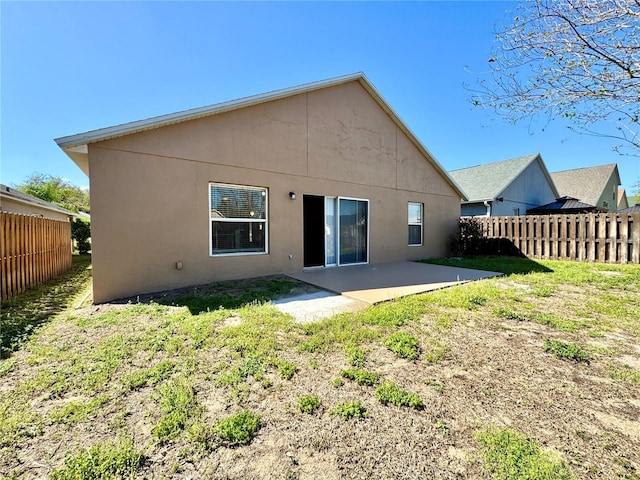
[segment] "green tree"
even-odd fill
[[[538,117],[567,119],[573,131],[615,139],[619,143],[614,149],[622,154],[622,148],[629,148],[626,153],[640,155],[640,2],[636,0],[528,0],[519,5],[510,24],[496,30],[496,46],[489,60],[490,77],[479,79],[479,88],[471,90],[471,101],[476,105],[492,109],[513,123]]]
[[[27,178],[24,182],[15,186],[15,188],[22,192],[41,199],[71,211],[89,213],[90,211],[90,201],[89,192],[71,184],[69,181],[65,180],[61,177],[48,174],[34,173]],[[77,246],[80,253],[86,253],[91,249],[89,240],[91,235],[89,222],[76,218],[71,223],[71,235]]]
[[[635,183],[636,184],[632,185],[631,196],[628,197],[628,200],[629,206],[634,206],[632,205],[640,204],[640,178],[638,178]]]
[[[79,187],[73,185],[68,181],[61,177],[47,174],[35,173],[28,177],[25,181],[15,186],[15,188],[22,192],[36,197],[71,211],[90,213],[90,206],[89,193]]]

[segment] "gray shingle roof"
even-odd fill
[[[533,162],[540,157],[539,153],[505,160],[452,171],[448,172],[454,180],[464,190],[468,197],[469,202],[475,202],[495,199]]]
[[[562,171],[551,173],[551,176],[561,196],[570,196],[592,205],[596,206],[612,174],[617,174],[617,164],[610,164]],[[618,176],[618,185],[620,183]]]

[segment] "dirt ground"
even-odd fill
[[[331,353],[311,354],[291,349],[280,355],[299,366],[291,382],[283,380],[274,372],[267,373],[273,385],[267,390],[250,377],[248,398],[242,405],[261,415],[262,427],[250,445],[234,448],[221,446],[198,455],[186,454],[184,441],[155,445],[150,430],[158,411],[151,386],[105,402],[100,416],[71,426],[47,424],[44,434],[28,439],[18,450],[6,453],[0,465],[0,474],[18,468],[22,479],[45,478],[52,468],[61,466],[65,453],[112,437],[119,421],[133,434],[136,444],[149,452],[138,478],[215,479],[474,479],[491,478],[481,459],[474,431],[493,424],[522,431],[562,457],[581,479],[640,479],[640,385],[611,378],[611,368],[625,365],[640,370],[640,349],[637,339],[619,332],[609,332],[597,337],[577,336],[535,323],[494,318],[487,307],[472,311],[453,310],[451,327],[439,331],[449,348],[444,358],[434,363],[421,358],[414,362],[398,358],[379,343],[361,345],[367,353],[366,370],[377,372],[420,397],[426,406],[421,410],[382,405],[374,396],[375,387],[360,386],[347,380],[338,388],[331,383],[349,365],[343,349]],[[213,420],[240,409],[225,399],[225,393],[205,377],[199,378],[195,387],[206,418]],[[557,358],[542,350],[544,339],[580,340],[581,344],[595,347],[591,362],[573,362]],[[541,301],[546,309],[556,309],[568,303],[584,301],[596,292],[566,286]],[[19,365],[1,380],[4,392],[32,374],[37,365],[30,365],[27,351],[14,355]],[[367,418],[347,421],[330,413],[332,407],[346,400],[360,400],[368,412]],[[75,342],[83,333],[70,323],[58,322],[45,335]],[[311,416],[296,409],[297,398],[310,393],[318,394],[323,406]],[[437,316],[428,314],[408,329],[425,339],[435,332]],[[126,303],[88,307],[73,312],[74,318],[90,318],[111,310],[126,308]],[[51,411],[64,400],[48,395],[32,400],[39,413]],[[135,327],[118,324],[91,331],[92,341]],[[228,360],[223,351],[212,348],[199,353],[211,365]],[[145,328],[161,321],[149,317]]]

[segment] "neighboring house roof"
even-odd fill
[[[64,214],[75,217],[79,215],[78,214],[38,198],[2,184],[0,184],[0,210],[6,211],[1,205],[1,199],[6,198],[18,203],[34,206],[47,210]]]
[[[538,161],[553,190],[555,197],[559,196],[554,184],[540,154],[534,154],[452,171],[448,172],[462,188],[468,196],[468,203],[494,200],[500,197],[501,193],[533,162]]]
[[[567,196],[556,199],[554,202],[527,210],[527,214],[535,215],[540,214],[544,215],[549,214],[582,213],[604,211],[604,210],[593,205],[582,202],[575,198]]]
[[[636,204],[636,205],[623,209],[618,211],[618,213],[640,213],[640,204]]]
[[[418,149],[433,165],[451,187],[459,194],[462,199],[467,199],[464,191],[417,138],[370,82],[361,71],[360,72],[343,76],[229,101],[212,105],[159,116],[55,139],[59,147],[89,176],[88,161],[88,148],[89,144],[196,119],[222,113],[322,89],[354,81],[358,81]]]
[[[597,205],[600,198],[612,175],[614,175],[618,185],[621,185],[617,164],[610,164],[562,171],[551,173],[552,178],[561,195],[573,197],[591,205]]]

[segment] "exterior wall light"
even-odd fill
[[[289,195],[291,199],[291,200],[295,200],[296,199],[296,195],[295,192],[291,191],[290,190]]]

